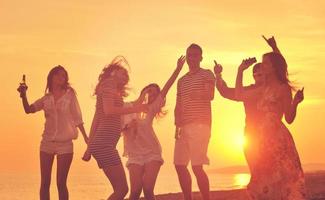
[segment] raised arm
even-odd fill
[[[236,79],[235,94],[236,98],[244,100],[254,95],[255,91],[256,90],[244,90],[243,84],[242,82],[243,76],[243,72],[247,69],[253,64],[257,61],[256,60],[255,58],[247,58],[249,59],[244,59],[238,68]]]
[[[175,70],[171,76],[165,84],[160,93],[163,99],[165,97],[168,92],[170,88],[173,84],[178,76],[181,70],[182,69],[185,62],[185,56],[181,55],[183,56],[180,56],[177,62],[177,66]]]
[[[221,96],[227,99],[235,101],[240,101],[240,99],[238,98],[236,98],[235,88],[232,88],[228,87],[227,83],[222,79],[222,76],[219,81],[217,78],[217,82],[218,82],[220,83],[216,83],[216,87]]]
[[[236,79],[235,87],[236,89],[236,96],[240,96],[238,95],[243,92],[243,72],[250,66],[245,64],[245,60],[244,59],[238,68]]]
[[[104,113],[107,115],[120,115],[134,113],[141,112],[147,110],[148,105],[146,104],[141,104],[135,105],[131,107],[116,106],[115,104],[115,100],[118,94],[118,92],[116,89],[116,87],[112,81],[108,80],[109,81],[105,81],[101,87],[101,92],[103,92],[103,103]]]
[[[28,88],[29,87],[25,84],[20,84],[20,85],[17,90],[20,94],[20,96],[22,100],[23,107],[26,114],[33,113],[37,112],[36,111],[36,110],[32,104],[31,106],[28,102],[26,93]]]
[[[262,36],[263,38],[272,49],[273,52],[281,54],[280,50],[279,50],[275,39],[273,35],[272,37],[268,39],[263,35]]]
[[[214,60],[215,66],[214,65],[214,70],[216,81],[216,87],[222,97],[232,100],[237,101],[235,94],[235,88],[229,88],[224,80],[223,81],[222,74],[223,67]]]
[[[116,106],[114,104],[113,99],[106,99],[103,101],[104,107],[104,113],[107,115],[120,115],[134,113],[142,112],[146,110],[147,110],[148,105],[147,104],[143,104],[135,105],[131,107],[128,108]]]

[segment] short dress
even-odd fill
[[[124,151],[123,156],[127,157],[128,159],[126,166],[128,167],[130,164],[134,164],[143,165],[149,162],[153,161],[157,161],[163,163],[162,152],[161,146],[159,141],[152,126],[153,120],[156,115],[161,109],[165,102],[163,98],[159,95],[152,104],[149,105],[148,110],[145,116],[140,116],[140,113],[135,114],[123,115],[123,121],[124,127],[127,127],[125,131],[123,131],[124,139]],[[135,120],[135,127],[128,127],[133,120]],[[124,107],[131,106],[132,104],[125,103]]]
[[[121,96],[116,95],[112,96],[112,91],[116,90],[114,87],[114,82],[111,80],[104,80],[100,86],[101,90],[97,93],[96,106],[96,111],[95,116],[98,120],[97,123],[96,130],[94,130],[94,137],[89,144],[89,150],[97,162],[99,168],[103,168],[111,166],[121,165],[121,160],[116,147],[121,135],[121,115],[117,114],[113,114],[107,115],[104,113],[103,100],[105,98],[113,98],[114,105],[117,107],[123,107],[123,100]]]
[[[248,191],[251,199],[262,200],[305,200],[309,198],[306,191],[304,175],[299,157],[292,135],[281,120],[283,113],[283,98],[280,94],[285,91],[287,94],[291,93],[289,86],[283,84],[275,88],[266,88],[260,100],[257,104],[257,109],[263,114],[260,122],[256,128],[258,134],[255,136],[256,143],[254,148],[256,152],[254,167],[252,171],[252,177],[248,186]]]

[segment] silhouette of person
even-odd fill
[[[186,61],[189,67],[189,71],[182,77],[178,80],[177,89],[177,95],[175,111],[175,123],[176,127],[175,136],[174,163],[178,176],[178,178],[185,200],[192,200],[191,176],[187,168],[187,166],[191,160],[192,169],[196,178],[200,191],[204,200],[209,200],[209,180],[203,168],[203,164],[210,164],[207,155],[208,146],[211,133],[211,102],[214,97],[214,91],[215,77],[212,71],[199,67],[202,60],[202,50],[200,46],[196,44],[192,44],[187,48],[186,55]]]
[[[70,85],[67,71],[61,66],[59,65],[51,69],[47,77],[47,82],[45,95],[30,105],[27,99],[26,92],[28,87],[25,83],[21,83],[18,90],[22,99],[23,106],[26,114],[33,113],[43,110],[45,114],[45,125],[40,146],[40,163],[41,175],[40,198],[42,200],[49,200],[50,196],[49,189],[51,181],[51,174],[54,157],[57,155],[57,186],[60,200],[67,200],[69,197],[68,189],[66,184],[69,170],[73,157],[73,144],[72,140],[77,138],[77,127],[81,132],[87,144],[88,138],[84,129],[80,107],[74,90]]]
[[[162,109],[165,103],[166,96],[170,88],[175,81],[181,70],[185,62],[185,57],[181,56],[178,60],[176,69],[167,81],[162,89],[156,84],[152,83],[143,88],[137,101],[124,105],[127,106],[141,104],[148,104],[148,110],[142,113],[132,114],[124,116],[124,139],[124,154],[128,159],[126,166],[128,167],[130,178],[130,200],[138,200],[143,189],[145,199],[150,200],[155,200],[154,191],[154,187],[161,166],[163,162],[161,146],[153,128],[153,119],[155,118],[163,117],[165,113]]]
[[[284,58],[280,53],[272,52],[262,55],[261,71],[264,77],[264,83],[262,87],[258,87],[250,90],[245,90],[242,86],[241,79],[242,81],[243,71],[247,69],[251,64],[244,60],[238,69],[236,84],[236,97],[245,101],[251,98],[257,99],[256,103],[258,112],[260,112],[260,116],[255,125],[254,145],[254,164],[251,172],[252,176],[248,188],[248,192],[251,199],[272,199],[301,200],[307,198],[305,187],[304,176],[299,157],[291,134],[282,121],[283,115],[288,122],[292,122],[297,111],[291,110],[297,108],[291,104],[298,103],[292,100],[292,92],[293,88],[290,84],[288,77],[287,64]]]
[[[145,111],[147,106],[148,105],[138,105],[127,108],[123,107],[123,97],[127,97],[127,85],[129,81],[129,77],[128,72],[124,66],[127,62],[124,57],[116,57],[111,63],[104,68],[99,76],[99,81],[95,89],[96,101],[96,109],[92,123],[89,138],[88,147],[83,158],[86,162],[93,156],[97,162],[97,163],[109,180],[113,188],[113,193],[107,198],[110,200],[121,200],[126,196],[128,189],[125,173],[120,157],[116,148],[118,142],[121,134],[121,118],[123,114],[135,113]]]

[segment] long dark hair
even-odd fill
[[[271,52],[264,54],[263,57],[268,57],[272,65],[272,66],[275,70],[276,76],[278,80],[282,83],[287,85],[293,90],[295,90],[295,87],[291,84],[293,83],[289,80],[288,73],[288,67],[285,58],[279,53],[274,52]]]
[[[260,70],[262,65],[260,64],[262,63],[256,63],[253,67],[253,73],[255,73]]]
[[[159,94],[161,90],[158,84],[154,83],[152,83],[144,87],[141,91],[140,96],[143,95],[143,94],[145,91],[146,90],[149,88],[153,87],[154,88],[158,91],[158,94]],[[167,111],[163,109],[163,106],[158,113],[157,113],[155,117],[157,118],[161,118],[165,116],[167,113]],[[153,103],[158,96],[158,95],[156,97],[149,102],[147,103],[149,104]]]
[[[127,73],[128,79],[127,83],[129,81],[129,77],[127,68],[129,68],[129,65],[126,59],[122,56],[117,56],[112,60],[110,64],[106,65],[101,72],[98,78],[98,83],[95,90],[94,94],[97,95],[99,87],[102,82],[103,81],[111,77],[114,71],[121,70],[125,70]],[[127,90],[129,89],[127,86],[127,84],[123,85],[117,85],[117,89],[121,95],[123,97],[129,96],[128,95]]]
[[[65,80],[64,84],[62,85],[62,89],[66,90],[68,89],[72,89],[74,91],[71,87],[69,82],[69,78],[68,73],[63,66],[59,65],[51,69],[47,77],[47,83],[45,91],[45,94],[49,92],[52,92],[53,88],[52,83],[53,76],[57,73],[62,70],[65,74],[66,79]]]

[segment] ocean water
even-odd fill
[[[112,189],[108,181],[102,172],[99,169],[98,171],[89,173],[83,173],[71,171],[69,175],[68,186],[71,200],[105,200],[112,191]],[[0,200],[37,200],[39,190],[40,176],[37,172],[31,173],[6,173],[0,172]],[[211,186],[211,190],[228,190],[246,187],[251,175],[243,173],[244,174],[208,174]],[[171,193],[180,192],[180,188],[176,174],[176,172],[172,171],[161,170],[156,183],[155,194]],[[58,199],[55,176],[55,170],[53,170],[51,188],[51,199]],[[194,191],[199,191],[194,177],[192,185]]]

